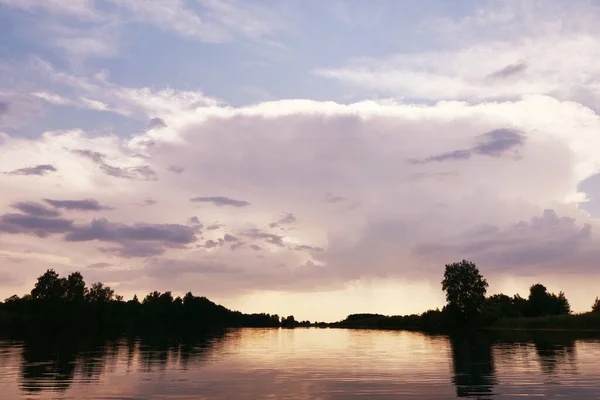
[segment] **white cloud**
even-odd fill
[[[185,0],[106,0],[112,6],[107,10],[100,10],[98,0],[0,0],[0,5],[24,11],[33,15],[36,20],[35,31],[37,40],[52,48],[62,50],[71,62],[78,63],[89,57],[112,57],[117,55],[124,41],[121,36],[124,29],[133,22],[148,24],[164,31],[203,42],[219,43],[242,38],[257,40],[282,27],[272,10],[265,7],[230,0],[224,1],[198,0],[193,2]]]
[[[0,0],[0,5],[18,8],[30,12],[49,12],[54,14],[71,16],[86,20],[92,20],[100,18],[101,15],[94,5],[95,1],[93,0],[71,0],[67,1],[59,0]]]
[[[106,70],[95,73],[79,63],[69,73],[37,57],[21,69],[0,64],[8,72],[0,80],[5,86],[17,74],[32,83],[0,93],[0,126],[12,132],[0,134],[0,253],[12,286],[0,288],[0,296],[25,291],[42,270],[53,267],[62,273],[82,268],[86,279],[110,282],[125,296],[155,290],[193,291],[219,299],[244,295],[249,300],[268,290],[285,303],[285,294],[319,290],[351,294],[356,283],[364,294],[370,284],[406,288],[411,285],[431,289],[415,310],[398,304],[380,312],[416,312],[444,301],[438,286],[444,263],[463,257],[472,257],[491,282],[518,282],[538,275],[571,288],[578,272],[588,277],[581,287],[592,288],[600,222],[577,207],[587,196],[578,189],[580,183],[600,171],[600,118],[593,108],[600,107],[600,71],[594,62],[600,55],[594,8],[562,9],[553,2],[537,14],[526,6],[486,8],[466,19],[437,21],[436,32],[459,40],[441,49],[362,60],[336,68],[320,68],[318,74],[395,98],[387,101],[361,101],[351,104],[301,99],[262,102],[251,106],[232,107],[197,90],[116,85]],[[96,18],[92,2],[27,2],[9,4],[35,14],[46,12],[53,18],[44,25],[49,41],[75,57],[116,54],[121,25],[139,21],[194,40],[219,42],[241,37],[258,39],[274,31],[269,15],[248,2],[113,0],[114,30],[103,14]],[[43,111],[42,103],[114,113],[142,122],[147,128],[124,137],[83,130],[51,131],[31,140],[17,137],[11,129]],[[305,306],[294,300],[293,310],[312,318],[334,318],[355,309],[320,310],[307,315]],[[574,309],[587,308],[593,297],[585,300],[578,290]],[[82,30],[64,19],[73,17],[93,23]],[[428,99],[428,105],[410,103],[414,99]]]
[[[344,66],[319,68],[315,74],[360,87],[369,92],[375,92],[402,98],[434,100],[445,100],[454,99],[476,101],[500,99],[515,99],[527,94],[545,94],[568,100],[574,100],[595,108],[600,106],[600,69],[594,61],[600,54],[600,31],[594,22],[600,15],[600,8],[591,6],[560,8],[555,1],[540,3],[523,2],[482,9],[474,15],[460,20],[441,20],[430,21],[430,27],[443,33],[442,41],[452,39],[454,44],[449,43],[441,49],[412,53],[402,53],[375,59],[361,59]]]
[[[167,31],[172,31],[179,35],[196,39],[205,42],[220,42],[227,41],[239,36],[257,39],[271,32],[274,22],[268,18],[268,10],[261,8],[259,12],[244,2],[230,1],[199,0],[195,2],[201,7],[197,10],[184,0],[154,0],[141,2],[134,0],[108,0],[127,12],[130,19],[153,25],[160,29]]]
[[[74,226],[86,227],[94,216],[108,221],[95,225],[95,241],[63,242],[65,225],[40,241],[38,253],[69,257],[64,266],[36,261],[37,270],[52,265],[61,271],[94,263],[107,263],[114,267],[93,270],[93,277],[122,283],[118,289],[125,293],[155,289],[183,291],[192,286],[208,295],[240,294],[257,290],[305,291],[339,289],[352,280],[392,279],[438,282],[443,260],[425,258],[416,250],[432,243],[447,243],[459,248],[470,245],[469,231],[493,224],[501,231],[553,208],[559,217],[573,217],[572,232],[578,233],[588,223],[591,227],[584,250],[598,245],[598,223],[577,209],[578,183],[600,170],[597,134],[600,124],[598,116],[585,107],[544,96],[531,96],[519,101],[473,105],[447,101],[431,107],[367,102],[348,105],[309,101],[280,101],[239,108],[214,106],[185,111],[195,98],[179,104],[185,112],[172,111],[173,127],[168,141],[154,128],[125,141],[113,136],[90,137],[79,131],[48,133],[38,140],[6,138],[1,146],[0,171],[12,171],[38,164],[51,164],[57,171],[43,176],[8,176],[0,181],[2,215],[11,212],[10,204],[21,201],[40,201],[40,197],[61,200],[95,199],[107,208],[97,212],[76,213],[66,210],[60,218],[73,220]],[[516,158],[511,154],[477,152],[469,158],[412,165],[409,160],[472,147],[480,142],[482,134],[498,128],[517,129],[527,137]],[[188,235],[181,246],[148,247],[140,229],[171,224],[155,232],[179,232],[194,215],[207,227],[197,232],[193,243]],[[574,269],[585,254],[571,248],[561,260],[523,265],[523,274],[558,273],[566,263]],[[24,235],[2,234],[13,254],[31,239]],[[246,206],[234,207],[189,201],[197,197],[223,199]],[[101,226],[130,235],[121,249]],[[481,270],[497,275],[499,267],[488,254]],[[527,243],[543,245],[544,236],[532,230]],[[288,225],[270,225],[288,213],[294,213]],[[138,205],[148,197],[157,202],[151,208]],[[156,180],[144,179],[149,169],[155,173]],[[555,240],[568,240],[569,229]],[[348,199],[337,202],[326,201],[333,196]],[[12,273],[32,275],[31,268]],[[520,244],[512,254],[524,253]],[[10,219],[11,224],[32,222]],[[172,172],[174,166],[184,170],[179,174]],[[138,157],[143,142],[144,157]],[[510,249],[510,240],[501,243]]]
[[[45,78],[55,84],[63,85],[63,94],[43,92],[34,92],[34,96],[58,105],[69,105],[101,111],[107,111],[144,120],[159,117],[167,120],[167,126],[174,116],[182,118],[186,115],[194,114],[196,109],[217,106],[221,101],[206,96],[200,91],[189,91],[169,89],[156,90],[149,88],[137,88],[118,86],[111,82],[106,74],[100,73],[93,79],[58,71],[52,64],[38,58],[32,58],[32,64],[33,71],[44,74]]]

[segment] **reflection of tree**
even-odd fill
[[[533,341],[539,361],[542,372],[549,375],[554,374],[561,365],[569,365],[574,366],[576,362],[575,359],[575,340],[568,334],[555,332],[553,333],[543,332],[545,333],[533,335]]]
[[[493,388],[496,383],[494,363],[492,351],[492,341],[483,336],[450,336],[450,342],[452,351],[453,369],[454,374],[453,381],[456,388],[457,397],[469,397],[479,399],[489,399],[492,395]]]
[[[108,356],[110,348],[110,345],[100,338],[95,338],[93,340],[80,345],[77,355],[75,372],[79,379],[83,379],[88,382],[93,380],[97,380],[102,374],[105,366],[109,358]]]
[[[170,365],[176,365],[186,370],[191,361],[199,361],[205,358],[209,349],[215,344],[223,339],[225,331],[215,331],[205,334],[182,338],[173,338],[161,336],[149,336],[141,338],[139,343],[140,367],[143,372],[151,372],[157,370],[164,370]]]
[[[90,383],[96,381],[108,370],[114,370],[117,364],[127,365],[127,373],[134,373],[136,369],[145,372],[162,371],[171,367],[188,368],[189,363],[204,360],[209,350],[224,337],[224,331],[185,338],[169,337],[165,336],[136,338],[130,337],[119,340],[107,340],[103,338],[88,339],[84,341],[48,339],[44,340],[27,340],[23,342],[20,386],[23,391],[30,393],[45,391],[66,391],[73,381]]]
[[[181,341],[179,349],[179,364],[182,369],[188,369],[190,362],[202,360],[206,358],[210,349],[216,344],[224,339],[225,331],[216,331],[208,335],[198,336]]]
[[[178,344],[177,340],[169,337],[161,336],[148,336],[140,339],[139,352],[139,357],[140,369],[144,372],[153,372],[157,370],[165,370],[168,364],[174,360],[173,355],[177,348]]]
[[[77,354],[77,347],[71,342],[54,342],[47,340],[32,340],[24,342],[22,353],[21,375],[22,374],[21,388],[25,391],[30,392],[36,392],[44,390],[59,391],[63,391],[67,389],[72,381],[74,376],[75,366],[74,362]]]

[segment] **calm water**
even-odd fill
[[[34,398],[39,399],[309,399],[450,399],[461,397],[480,399],[504,399],[535,395],[539,398],[600,399],[600,340],[596,338],[547,333],[504,336],[450,337],[407,332],[361,331],[325,329],[266,330],[241,328],[187,341],[168,339],[127,339],[58,343],[54,341],[0,341],[0,399]]]

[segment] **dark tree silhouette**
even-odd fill
[[[596,313],[600,313],[600,300],[597,296],[592,306],[592,312]]]
[[[39,277],[31,293],[32,298],[37,300],[52,301],[57,301],[65,298],[67,285],[66,280],[58,275],[53,269],[49,269],[43,275]]]
[[[548,293],[546,287],[543,285],[538,283],[531,286],[528,301],[529,310],[528,310],[527,315],[532,317],[550,315],[570,314],[570,305],[563,292],[561,291],[557,296],[553,293]]]
[[[291,315],[287,317],[282,317],[281,323],[281,327],[288,328],[292,328],[297,326],[298,324],[293,315]]]
[[[80,272],[75,272],[63,279],[53,270],[47,270],[37,281],[30,294],[20,297],[16,295],[10,297],[0,304],[0,331],[7,333],[18,333],[33,334],[41,329],[46,333],[67,334],[100,333],[109,334],[149,332],[197,332],[217,328],[240,327],[280,327],[278,315],[260,314],[246,314],[230,310],[203,297],[196,297],[189,291],[183,299],[179,297],[174,298],[170,291],[162,293],[155,291],[148,294],[141,304],[136,296],[127,302],[111,288],[100,282],[94,283],[88,289]],[[304,321],[303,325],[309,325],[309,321]],[[294,320],[290,325],[297,326]]]
[[[455,315],[459,323],[467,323],[476,319],[482,312],[486,299],[485,297],[488,285],[487,281],[483,277],[474,263],[463,259],[461,262],[449,264],[445,266],[444,280],[442,282],[442,289],[446,292],[446,296],[448,311]]]
[[[85,299],[88,293],[88,290],[82,275],[78,272],[74,272],[69,275],[66,281],[66,300],[72,302],[78,303],[82,303]]]
[[[94,303],[107,303],[113,300],[114,292],[110,287],[104,285],[100,282],[93,283],[87,295],[88,301]]]

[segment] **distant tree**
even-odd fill
[[[566,298],[564,292],[560,291],[558,295],[559,296],[552,295],[554,299],[555,307],[553,311],[557,314],[568,314],[571,312],[570,305],[569,301]]]
[[[510,297],[504,294],[496,294],[491,296],[486,300],[485,311],[485,323],[490,324],[499,319],[506,317],[517,317],[521,315],[513,303],[513,298]]]
[[[106,303],[110,302],[113,298],[114,294],[114,290],[107,286],[105,286],[100,281],[96,283],[92,284],[87,296],[88,301],[95,303]]]
[[[468,322],[476,318],[482,313],[486,299],[486,294],[488,283],[483,277],[474,263],[463,259],[461,262],[447,264],[444,275],[444,280],[441,282],[442,288],[446,293],[446,298],[450,312],[456,315],[459,322]]]
[[[165,306],[169,306],[173,303],[173,299],[174,300],[171,292],[169,291],[162,293],[159,297],[159,301],[161,305]]]
[[[561,291],[557,296],[553,293],[548,293],[546,287],[540,283],[530,286],[530,292],[528,300],[528,316],[534,317],[539,316],[569,314],[570,312],[570,305],[563,292]]]
[[[60,277],[53,269],[48,269],[43,275],[39,277],[31,293],[32,298],[37,300],[54,301],[60,300],[65,298],[67,285],[65,279]]]
[[[527,316],[529,312],[529,307],[528,300],[524,298],[523,298],[518,294],[516,294],[512,299],[512,304],[518,314],[517,316]]]
[[[287,317],[282,317],[281,326],[282,327],[289,328],[294,327],[298,324],[293,315],[291,315]]]
[[[155,305],[159,303],[161,297],[161,293],[157,291],[154,291],[150,293],[144,298],[143,303],[145,305]]]
[[[76,302],[81,303],[85,300],[88,290],[82,275],[78,271],[70,274],[67,278],[66,283],[66,300],[72,302]]]
[[[193,292],[187,292],[184,297],[183,300],[184,305],[189,305],[194,299],[194,295],[191,293]]]
[[[10,296],[10,297],[5,299],[4,302],[5,305],[10,305],[18,303],[21,299],[17,294]]]
[[[177,296],[173,301],[173,305],[178,308],[182,307],[183,305],[183,301],[181,297],[179,296]]]
[[[529,312],[529,316],[540,316],[548,314],[549,309],[551,300],[546,287],[543,285],[538,283],[531,286],[530,289],[530,293],[528,298]]]
[[[134,294],[134,296],[132,300],[133,303],[135,303],[139,304],[139,302],[138,298],[136,294]]]
[[[592,306],[592,312],[596,313],[600,313],[600,300],[597,296]]]

